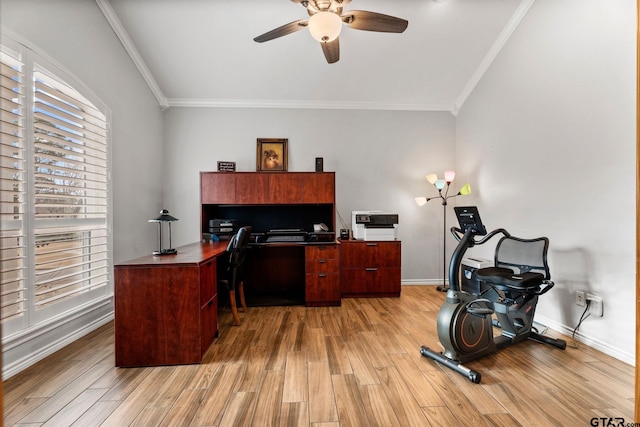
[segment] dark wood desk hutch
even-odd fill
[[[339,305],[341,297],[339,283],[339,251],[335,238],[335,172],[201,172],[201,225],[203,234],[209,230],[210,220],[219,219],[235,220],[238,226],[251,225],[255,237],[250,246],[246,262],[244,288],[248,305],[273,305],[304,304],[308,306]],[[313,224],[326,223],[332,236],[328,241],[309,241],[302,243],[263,243],[260,239],[263,234],[275,229],[300,229],[313,235],[314,231]]]

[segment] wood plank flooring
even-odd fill
[[[634,368],[583,345],[563,351],[530,341],[515,345],[466,365],[482,373],[482,383],[478,385],[420,355],[421,344],[437,348],[436,315],[444,296],[432,286],[404,286],[401,298],[375,299],[344,299],[341,307],[306,308],[301,306],[249,308],[249,313],[241,314],[242,326],[234,327],[229,309],[220,308],[220,336],[208,350],[203,364],[148,368],[114,368],[113,324],[107,325],[4,382],[5,426],[304,426],[317,427],[378,426],[588,426],[592,417],[621,417],[631,423],[634,409]]]

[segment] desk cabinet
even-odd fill
[[[269,203],[269,175],[265,173],[240,173],[236,175],[235,184],[235,204],[255,204],[257,205]]]
[[[122,367],[167,365],[199,363],[218,332],[217,303],[217,256],[225,251],[227,245],[198,243],[178,248],[178,254],[158,257],[148,256],[114,265],[115,341],[115,352],[116,366]]]
[[[301,172],[295,173],[285,173],[269,174],[269,193],[270,203],[281,204],[290,204],[309,203],[318,204],[327,203],[334,204],[334,192],[335,186],[334,179],[335,175],[331,173]]]
[[[231,173],[219,172],[201,172],[201,204],[231,204],[246,205],[275,204],[319,204],[326,203],[333,204],[335,199],[335,174],[331,172],[322,173],[314,172],[235,172]]]
[[[342,297],[395,297],[400,296],[401,288],[401,241],[377,241],[343,240],[341,244],[340,271],[340,282]]]
[[[341,305],[341,298],[339,276],[339,247],[335,245],[307,246],[305,250],[305,306],[316,306]]]
[[[200,265],[199,269],[200,295],[200,336],[201,342],[200,348],[201,357],[212,342],[218,331],[217,310],[217,261],[215,258],[207,261]]]
[[[235,203],[236,197],[236,175],[229,173],[201,173],[201,200],[202,204],[231,204]]]

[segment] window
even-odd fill
[[[105,113],[73,86],[68,83],[71,79],[54,66],[22,46],[19,54],[3,46],[1,54],[2,73],[1,89],[2,101],[0,169],[0,235],[2,311],[3,334],[7,336],[78,308],[110,293],[110,279],[111,241],[109,237],[109,174],[108,121]]]

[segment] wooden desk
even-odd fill
[[[124,367],[168,365],[198,363],[218,332],[217,303],[217,257],[225,252],[228,242],[208,243],[199,242],[177,248],[177,255],[155,256],[150,255],[114,265],[115,335],[115,350],[116,366]]]

